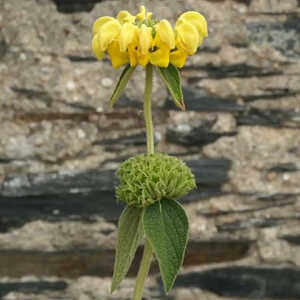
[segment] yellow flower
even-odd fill
[[[102,51],[101,50],[100,45],[100,41],[98,37],[98,35],[94,35],[92,42],[92,47],[94,55],[99,59],[102,59],[103,58],[105,53]]]
[[[176,38],[176,47],[179,51],[188,55],[194,55],[197,49],[201,44],[204,38],[208,36],[207,28],[207,24],[205,19],[199,12],[189,11],[182,14],[178,19],[175,26]],[[178,52],[175,54],[174,52],[173,56],[179,56]]]
[[[152,34],[153,30],[152,28],[147,26],[144,24],[143,23],[139,29],[139,33],[138,35],[139,39],[139,43],[138,47],[139,51],[138,56],[138,63],[143,66],[146,66],[149,62],[150,58],[150,54],[149,49],[151,49],[153,42],[153,38]]]
[[[139,30],[139,44],[141,52],[142,55],[146,55],[149,54],[149,50],[152,46],[153,40],[152,33],[153,29],[150,27],[148,27],[144,24],[142,24]]]
[[[94,55],[99,59],[102,59],[107,51],[113,66],[116,68],[128,63],[133,67],[139,64],[145,66],[150,63],[159,67],[168,67],[170,62],[180,68],[184,66],[187,56],[194,55],[203,40],[207,35],[207,26],[205,18],[197,12],[189,11],[182,14],[178,19],[174,29],[170,23],[166,20],[157,21],[152,19],[152,13],[146,11],[145,7],[141,5],[139,13],[135,16],[124,10],[119,12],[116,18],[108,16],[101,17],[96,20],[93,26],[93,32],[92,47]]]
[[[179,68],[182,68],[186,62],[187,54],[184,50],[176,49],[170,53],[170,62],[174,65]]]
[[[127,22],[129,22],[134,23],[136,18],[136,17],[131,15],[128,11],[123,10],[118,13],[117,18],[121,24],[123,24]]]
[[[137,19],[141,21],[148,20],[150,20],[152,16],[152,13],[150,12],[146,13],[146,9],[145,6],[141,5],[143,6],[140,6],[140,11],[136,16]]]
[[[198,31],[199,35],[203,37],[207,37],[208,36],[207,25],[205,18],[199,13],[194,11],[189,11],[184,13],[178,18],[177,24],[178,23],[180,23],[182,21],[186,21],[194,25]]]
[[[155,30],[156,32],[152,48],[150,52],[150,62],[154,65],[156,65],[160,67],[167,67],[169,64],[170,55],[170,51],[175,48],[175,35],[172,27],[170,23],[166,20],[162,20],[162,21],[155,25]]]
[[[108,47],[107,51],[111,60],[113,67],[116,69],[125,64],[129,63],[129,56],[127,52],[122,52],[120,51],[120,47],[118,41],[113,41]]]
[[[174,31],[170,23],[166,20],[163,20],[159,22],[156,27],[156,34],[155,38],[159,41],[164,43],[171,49],[175,48],[175,36]]]
[[[192,55],[195,53],[200,42],[200,37],[198,32],[196,28],[193,24],[190,23],[185,21],[181,21],[175,28],[176,32],[176,44],[177,48],[186,51],[187,55]]]
[[[127,22],[128,23],[123,24],[120,34],[119,41],[120,47],[120,51],[125,53],[128,48],[128,45],[134,43],[132,42],[137,41],[137,34],[138,29],[137,26],[136,26],[131,23]]]
[[[159,46],[159,48],[151,53],[150,54],[150,60],[151,64],[156,65],[160,67],[168,67],[169,63],[169,58],[170,54],[169,49],[167,45],[163,43],[162,42]]]
[[[101,17],[96,20],[93,25],[93,35],[96,35],[99,31],[102,25],[103,25],[107,22],[116,20],[112,17],[108,16],[103,16],[105,17]]]

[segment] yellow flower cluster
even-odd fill
[[[180,68],[184,65],[187,57],[193,55],[202,42],[203,38],[207,36],[207,24],[205,19],[200,13],[193,11],[189,11],[182,14],[176,22],[174,30],[168,20],[156,21],[152,19],[152,13],[147,13],[145,7],[141,5],[140,12],[135,16],[131,15],[128,11],[120,11],[116,18],[108,16],[101,17],[96,20],[93,26],[93,34],[92,47],[94,55],[99,59],[102,59],[106,51],[112,62],[113,67],[117,68],[122,65],[130,63],[131,67],[138,65],[146,66],[149,63],[162,67],[166,67],[171,63]]]

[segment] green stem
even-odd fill
[[[144,115],[146,128],[147,140],[147,153],[149,154],[153,154],[154,152],[154,143],[153,128],[152,117],[151,102],[152,86],[152,82],[153,72],[152,65],[149,63],[146,67],[146,79],[145,83],[144,104]]]
[[[144,92],[144,115],[146,128],[147,144],[147,154],[154,154],[154,143],[153,128],[152,115],[151,104],[152,88],[153,68],[151,64],[148,64],[146,67],[145,94]],[[145,281],[149,271],[152,259],[152,248],[150,242],[146,239],[144,247],[144,251],[139,270],[137,276],[136,284],[134,292],[133,300],[141,300],[143,292],[144,286]]]
[[[136,284],[134,292],[133,300],[141,300],[142,298],[144,283],[149,271],[151,263],[152,257],[152,248],[150,243],[146,238],[146,243],[145,241],[143,256],[141,262],[139,271],[137,277]]]

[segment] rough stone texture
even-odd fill
[[[196,10],[205,14],[209,25],[209,36],[196,55],[190,58],[182,71],[186,112],[178,112],[157,76],[154,81],[153,97],[156,149],[183,158],[196,175],[198,189],[182,199],[190,219],[190,240],[183,268],[171,293],[165,296],[155,263],[145,291],[145,299],[187,300],[198,299],[216,300],[239,299],[300,299],[300,149],[300,0],[171,0],[146,0],[145,4],[157,16],[175,21],[178,15],[185,10]],[[91,25],[99,15],[114,15],[121,9],[136,11],[138,1],[132,0],[25,0],[0,0],[0,274],[0,299],[47,300],[59,299],[97,300],[130,299],[136,270],[141,253],[140,248],[129,276],[114,295],[109,294],[115,241],[117,220],[123,206],[114,200],[115,170],[124,159],[145,151],[144,129],[141,98],[144,81],[144,71],[138,68],[115,109],[109,110],[107,103],[121,70],[113,70],[108,60],[98,61],[90,54]]]

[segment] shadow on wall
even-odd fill
[[[265,268],[242,266],[237,267],[219,268],[201,272],[197,272],[181,275],[176,279],[175,287],[198,287],[224,297],[236,297],[252,299],[270,298],[275,299],[299,299],[300,295],[299,279],[300,277],[300,270],[291,268]]]
[[[101,2],[106,1],[104,0],[51,0],[56,4],[57,10],[58,12],[68,14],[79,12],[89,12],[93,9],[95,4]],[[247,4],[245,5],[249,6],[252,0],[236,0],[237,2],[241,2]],[[222,1],[224,0],[220,0],[218,1]]]
[[[67,284],[65,282],[61,281],[52,282],[48,281],[42,281],[38,282],[34,281],[29,281],[27,282],[18,282],[0,283],[0,295],[1,297],[6,295],[10,293],[11,292],[22,292],[30,294],[38,294],[45,291],[62,291],[66,289],[67,288]]]
[[[104,1],[102,0],[83,0],[85,1],[79,0],[71,0],[73,1],[67,0],[51,0],[56,4],[57,10],[58,12],[68,14],[79,12],[89,12],[93,9],[95,4]]]

